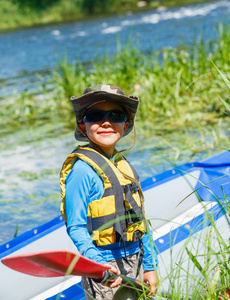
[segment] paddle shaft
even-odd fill
[[[122,279],[122,285],[131,288],[139,289],[138,290],[143,292],[143,290],[148,289],[150,288],[149,284],[140,281],[127,276],[120,274],[122,275],[117,275],[113,273],[109,272],[109,278],[105,281],[108,281],[112,279],[117,277],[121,277]]]
[[[105,271],[104,274],[102,281],[99,279],[93,279],[97,282],[105,283],[110,281],[115,278],[120,277],[121,277],[122,281],[122,285],[125,286],[130,287],[128,288],[138,289],[138,290],[143,292],[143,290],[149,289],[150,286],[146,283],[127,276],[121,274],[119,275],[112,273],[108,271]]]

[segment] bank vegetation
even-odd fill
[[[79,20],[90,18],[95,18],[107,15],[115,15],[152,9],[159,9],[157,8],[185,5],[203,2],[210,2],[213,0],[144,0],[146,1],[135,0],[60,0],[0,0],[0,31],[13,30],[26,27],[37,26],[60,22]]]
[[[65,55],[48,79],[38,74],[38,84],[41,88],[34,94],[28,91],[21,93],[16,92],[10,96],[5,96],[0,102],[0,119],[2,146],[7,138],[13,133],[17,133],[22,129],[34,128],[33,133],[29,140],[37,138],[43,138],[47,134],[52,136],[67,132],[73,132],[75,125],[75,119],[69,97],[73,95],[78,96],[82,94],[86,87],[102,83],[114,85],[122,87],[126,95],[135,95],[141,98],[135,124],[140,138],[170,135],[174,144],[177,139],[179,147],[184,154],[189,148],[193,154],[199,153],[215,146],[229,148],[229,112],[230,98],[229,87],[226,83],[230,76],[230,54],[229,50],[230,38],[230,29],[228,24],[220,24],[217,33],[217,39],[213,41],[205,41],[201,38],[190,47],[180,46],[176,48],[168,48],[148,53],[143,53],[129,41],[123,48],[118,41],[116,55],[112,56],[108,54],[98,58],[89,65],[85,66],[78,61],[69,62]]]

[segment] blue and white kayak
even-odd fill
[[[195,278],[199,276],[199,270],[189,265],[189,255],[204,255],[207,246],[205,240],[208,236],[209,243],[214,251],[218,251],[219,240],[216,236],[220,236],[223,241],[229,241],[230,235],[229,225],[230,187],[230,151],[224,151],[202,162],[189,163],[149,178],[141,183],[145,197],[145,206],[146,218],[150,221],[156,247],[159,254],[159,276],[162,283],[160,289],[168,291],[170,284],[170,277],[178,266],[183,270],[189,270]],[[83,290],[80,283],[81,278],[77,276],[70,276],[50,278],[40,278],[20,273],[11,269],[0,263],[1,278],[0,283],[0,299],[9,300],[47,300],[63,299],[68,300],[85,299]],[[58,216],[47,223],[33,229],[0,246],[0,258],[35,252],[55,250],[68,250],[76,253],[77,250],[67,234],[62,216]],[[177,281],[181,285],[186,279],[186,273],[180,275]],[[214,256],[209,263],[215,267],[216,263]]]

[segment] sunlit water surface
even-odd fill
[[[18,143],[14,142],[15,137],[12,137],[12,144],[10,139],[6,138],[7,141],[1,153],[0,162],[1,168],[0,181],[1,185],[0,190],[0,244],[9,240],[14,236],[16,228],[18,227],[18,234],[22,233],[46,222],[59,215],[60,198],[59,175],[61,167],[66,157],[78,145],[73,136],[73,132],[58,135],[57,133],[52,137],[45,135],[45,132],[40,131],[41,139],[33,136],[36,130],[32,128],[31,129],[17,132],[16,136]],[[221,150],[219,149],[210,149],[205,151],[201,151],[202,146],[202,138],[198,147],[198,154],[187,142],[189,139],[190,143],[196,138],[200,138],[199,131],[192,131],[185,132],[176,132],[164,135],[153,135],[150,137],[143,138],[139,135],[134,148],[130,151],[126,152],[126,156],[136,169],[140,176],[141,181],[183,163],[202,160]],[[118,149],[125,149],[131,145],[133,141],[133,133],[130,136],[123,139],[118,145]],[[208,136],[204,143],[208,143]]]

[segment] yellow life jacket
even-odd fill
[[[64,163],[61,172],[60,180],[62,201],[61,206],[61,212],[66,222],[65,197],[65,180],[77,159],[81,159],[93,168],[97,174],[101,177],[104,183],[104,192],[101,198],[93,201],[88,205],[87,222],[87,228],[97,246],[107,245],[122,241],[136,241],[142,238],[145,232],[145,222],[142,207],[142,202],[138,185],[131,179],[134,178],[138,181],[138,175],[132,166],[123,156],[119,155],[119,157],[114,164],[108,159],[93,149],[86,147],[77,147],[67,158]],[[121,171],[129,176],[127,179],[121,172]]]

